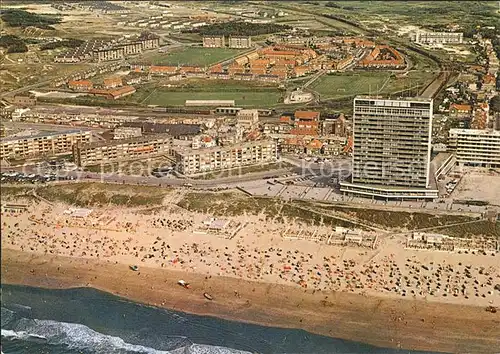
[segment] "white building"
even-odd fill
[[[415,42],[422,44],[459,44],[463,43],[463,33],[455,32],[424,32],[420,31],[415,34]]]
[[[430,163],[433,103],[432,99],[417,98],[391,99],[384,99],[376,97],[360,96],[354,99],[353,132],[353,169],[351,182],[341,182],[341,191],[348,194],[355,194],[373,197],[392,198],[403,199],[436,198],[438,190],[430,189],[432,183],[429,173]]]
[[[258,110],[256,109],[241,109],[236,113],[237,123],[239,125],[248,130],[251,130],[257,127],[259,121],[259,117]]]
[[[455,150],[457,162],[460,165],[468,165],[488,167],[500,167],[500,131],[472,129],[451,129],[449,133],[449,146],[450,150]]]
[[[263,140],[225,146],[219,146],[211,148],[202,149],[184,148],[173,149],[174,155],[176,162],[176,170],[185,175],[190,175],[220,170],[229,169],[273,162],[277,157],[277,146],[275,142],[266,140]]]

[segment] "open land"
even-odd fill
[[[268,198],[252,198],[236,193],[189,193],[185,190],[171,190],[154,187],[109,185],[109,195],[98,185],[86,183],[41,187],[35,194],[47,198],[31,204],[25,213],[2,215],[2,276],[5,282],[48,287],[90,286],[135,300],[178,310],[276,326],[304,328],[312,332],[384,346],[426,350],[486,352],[499,345],[500,331],[498,315],[485,312],[485,306],[500,304],[500,293],[492,288],[500,279],[497,254],[457,253],[407,249],[401,236],[382,233],[373,246],[330,243],[333,225],[349,226],[341,213],[308,219],[306,209]],[[92,213],[85,218],[72,217],[70,207],[76,205],[93,207]],[[222,229],[208,228],[207,219],[216,215],[228,226]],[[174,284],[180,278],[193,284],[189,291]],[[201,295],[206,290],[215,300],[208,304]],[[139,265],[139,273],[129,270],[128,265]],[[122,196],[113,202],[113,193]],[[372,332],[373,325],[382,330]],[[461,321],[466,313],[468,322]],[[141,200],[152,200],[143,205]]]

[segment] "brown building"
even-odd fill
[[[117,77],[112,77],[110,78],[105,78],[103,81],[103,86],[105,89],[109,89],[118,87],[123,85],[122,80],[121,78]]]
[[[92,89],[93,88],[93,84],[91,81],[87,80],[72,80],[68,82],[68,87],[73,90],[80,91],[87,91]]]
[[[37,101],[36,96],[32,94],[17,94],[19,95],[15,95],[12,101],[13,104],[17,106],[23,106],[23,107],[36,105]]]

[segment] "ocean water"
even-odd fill
[[[9,285],[2,285],[1,328],[2,349],[5,354],[98,354],[140,354],[145,353],[202,354],[257,353],[408,353],[424,353],[412,351],[379,348],[365,344],[317,335],[301,330],[274,328],[188,314],[135,303],[97,290],[86,288],[55,290]]]

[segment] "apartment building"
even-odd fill
[[[252,44],[251,37],[249,36],[230,36],[229,39],[229,48],[240,48],[238,49],[247,48],[251,48]]]
[[[415,34],[415,42],[422,44],[459,44],[463,43],[463,33],[455,32],[424,32],[420,31]]]
[[[167,134],[159,134],[157,135],[137,137],[123,140],[116,140],[108,142],[97,142],[89,144],[77,144],[73,146],[73,160],[79,166],[95,165],[105,163],[116,161],[142,158],[146,158],[163,154],[169,154],[173,139],[171,135]]]
[[[259,118],[259,114],[257,109],[240,109],[236,114],[237,124],[243,127],[247,130],[251,130],[256,128],[258,126]]]
[[[451,129],[449,132],[449,149],[455,151],[457,163],[460,165],[466,165],[479,166],[491,168],[500,168],[500,131],[490,130],[468,129]]]
[[[429,177],[431,145],[433,99],[414,98],[392,99],[385,99],[377,97],[359,96],[354,99],[353,126],[353,168],[351,182],[341,182],[341,191],[347,194],[355,194],[363,196],[402,199],[432,199],[437,198],[437,190],[434,184],[435,180]]]
[[[97,49],[92,52],[92,57],[94,61],[99,62],[116,60],[120,60],[125,58],[125,49],[121,46],[113,47],[115,46],[111,46],[109,47],[105,47]]]
[[[19,158],[26,158],[40,156],[54,155],[60,153],[70,152],[75,144],[80,143],[89,143],[93,140],[91,130],[81,130],[70,130],[58,132],[49,132],[26,136],[17,136],[2,138],[0,141],[0,159]]]
[[[142,135],[142,128],[140,127],[135,127],[119,126],[121,127],[116,127],[113,131],[113,139],[117,140],[134,138],[135,137],[141,137]]]
[[[176,170],[185,175],[190,175],[220,170],[229,169],[259,164],[268,163],[275,161],[277,157],[277,146],[275,142],[264,140],[237,144],[223,147],[219,146],[215,147],[202,149],[182,148],[174,149],[173,153],[176,161]]]
[[[225,39],[224,35],[215,35],[213,36],[204,36],[203,39],[203,47],[212,48],[221,48],[225,47]]]

